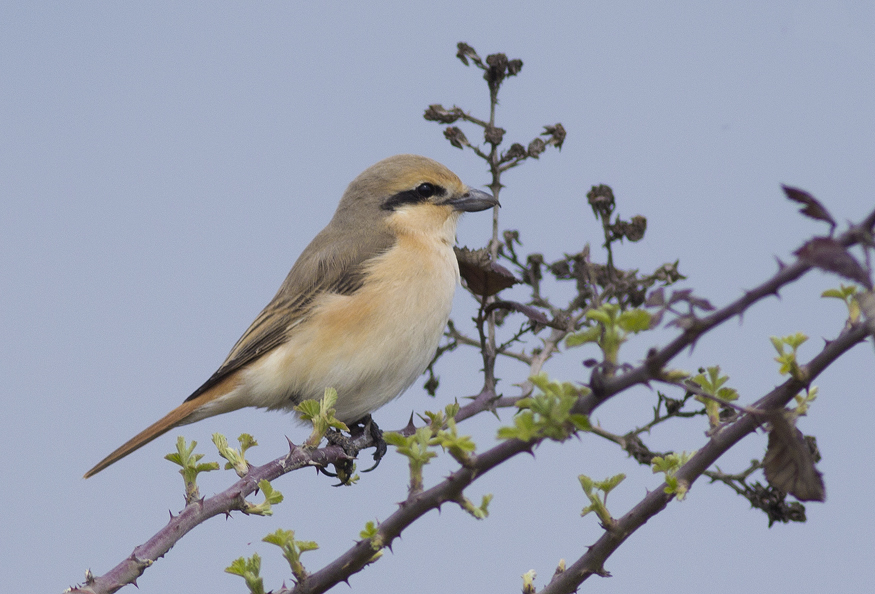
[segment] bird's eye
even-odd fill
[[[435,192],[435,186],[430,183],[421,183],[416,189],[417,194],[423,198],[430,198]]]

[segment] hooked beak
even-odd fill
[[[457,198],[448,200],[444,203],[450,205],[456,210],[467,212],[475,212],[482,211],[495,206],[500,206],[498,201],[495,197],[488,193],[480,190],[470,188],[465,194]]]

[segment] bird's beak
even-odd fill
[[[495,206],[499,206],[499,202],[495,197],[488,193],[480,190],[470,189],[460,197],[448,200],[444,203],[452,206],[455,210],[467,212],[475,212],[482,211]]]

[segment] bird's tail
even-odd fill
[[[131,453],[179,425],[184,424],[188,418],[204,403],[199,400],[193,400],[184,402],[161,419],[154,423],[119,447],[91,469],[85,473],[84,478],[89,478]]]

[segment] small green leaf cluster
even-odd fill
[[[579,430],[588,431],[591,427],[587,416],[570,412],[579,397],[590,392],[587,388],[577,386],[569,382],[550,381],[545,372],[529,378],[530,382],[540,390],[541,394],[519,400],[516,405],[519,410],[514,417],[514,425],[499,428],[498,435],[499,439],[518,439],[524,441],[547,438],[557,441],[563,441]]]
[[[620,346],[628,340],[629,336],[647,330],[651,327],[652,315],[644,309],[631,309],[622,311],[619,305],[607,303],[596,309],[591,310],[586,313],[586,318],[594,323],[583,331],[569,335],[565,340],[566,347],[573,347],[588,343],[596,343],[602,351],[605,361],[612,364],[617,364]]]
[[[320,401],[310,400],[304,400],[293,408],[302,420],[311,422],[314,430],[305,442],[305,447],[317,447],[330,427],[343,431],[349,431],[347,425],[335,418],[335,406],[337,399],[337,391],[332,388],[326,388],[323,397]]]
[[[666,486],[664,492],[668,494],[674,494],[679,501],[683,500],[689,488],[689,484],[685,481],[679,480],[676,476],[676,472],[685,464],[689,461],[696,452],[692,452],[672,453],[664,457],[657,456],[653,458],[651,464],[653,473],[664,473]]]
[[[428,421],[429,425],[419,428],[412,435],[406,436],[399,433],[388,433],[383,436],[386,442],[395,446],[398,452],[408,458],[410,471],[410,485],[409,490],[411,495],[421,492],[423,488],[423,467],[438,455],[434,450],[438,445],[464,467],[471,464],[471,455],[476,449],[476,445],[469,436],[459,435],[454,417],[459,412],[459,405],[455,403],[445,407],[444,411],[436,412],[426,412],[422,418]],[[488,516],[488,507],[493,495],[490,494],[483,496],[480,506],[476,506],[462,494],[456,500],[460,507],[477,519],[482,519]],[[361,534],[362,538],[374,538],[377,534],[377,527],[370,522],[365,530]],[[371,542],[377,551],[382,546],[382,542]]]
[[[460,410],[459,404],[455,401],[453,404],[447,405],[443,411],[434,412],[428,411],[419,417],[427,421],[433,437],[429,445],[440,445],[444,451],[449,452],[452,457],[463,466],[469,464],[470,460],[469,453],[476,451],[476,445],[469,436],[459,435],[454,417]]]
[[[799,347],[808,340],[807,336],[801,333],[797,333],[783,337],[771,337],[770,339],[778,354],[775,360],[780,364],[779,371],[780,375],[789,374],[795,379],[800,380],[804,379],[804,374],[799,366],[797,359],[797,351]],[[791,349],[785,352],[785,346]]]
[[[193,453],[197,443],[195,440],[187,444],[183,436],[179,436],[176,443],[177,452],[168,454],[164,458],[180,466],[181,466],[180,473],[183,477],[185,484],[186,493],[185,497],[187,505],[188,504],[200,498],[199,492],[196,481],[197,475],[202,472],[207,472],[220,469],[218,462],[198,463],[205,455]]]
[[[261,539],[265,542],[276,545],[281,548],[283,556],[288,562],[296,582],[300,582],[307,577],[307,573],[300,561],[300,557],[303,552],[318,549],[318,544],[312,541],[295,541],[293,531],[279,529]],[[255,552],[250,558],[241,557],[232,562],[230,566],[226,568],[225,572],[243,577],[251,594],[264,594],[263,579],[260,575],[261,557]]]
[[[719,425],[720,401],[731,402],[738,399],[738,392],[733,388],[725,387],[724,384],[728,381],[729,377],[720,375],[720,366],[712,366],[705,369],[704,372],[700,368],[700,373],[692,378],[691,381],[700,387],[702,391],[718,400],[714,400],[697,395],[696,400],[704,403],[709,422],[712,428]]]
[[[491,494],[487,494],[482,497],[480,506],[476,506],[468,499],[466,497],[462,496],[458,502],[460,506],[474,518],[479,520],[488,517],[488,506],[494,496]]]
[[[229,447],[226,437],[222,434],[218,433],[214,433],[212,437],[213,442],[217,448],[220,456],[228,461],[224,466],[225,470],[234,469],[237,475],[242,478],[248,473],[249,465],[245,458],[245,454],[248,449],[259,445],[253,436],[247,433],[242,434],[237,438],[240,445],[240,450]]]
[[[300,560],[300,556],[306,551],[315,550],[319,548],[317,543],[313,541],[298,541],[294,539],[294,531],[278,529],[262,539],[265,542],[276,545],[281,548],[283,556],[288,562],[296,582],[300,582],[306,578],[307,573]]]
[[[249,590],[250,594],[264,594],[263,578],[260,577],[261,557],[255,552],[251,558],[247,558],[241,557],[232,562],[230,566],[225,569],[225,572],[243,577]]]
[[[534,581],[536,577],[536,571],[533,569],[528,571],[521,576],[523,583],[522,594],[535,594],[536,590],[534,585]]]
[[[427,422],[435,434],[446,426],[449,420],[453,419],[460,409],[458,402],[447,405],[443,410],[435,412],[430,411],[426,411],[423,415],[419,415],[422,420]]]
[[[259,481],[258,486],[265,497],[264,503],[256,505],[245,501],[243,512],[250,515],[256,515],[267,516],[272,515],[271,505],[279,503],[283,501],[283,496],[281,492],[273,488],[269,481],[263,479]]]
[[[382,557],[383,539],[379,532],[379,528],[376,522],[372,521],[368,521],[364,529],[360,533],[361,540],[366,540],[370,539],[370,546],[375,552],[368,562],[371,563]]]
[[[818,388],[815,386],[810,386],[805,390],[796,395],[794,399],[797,405],[793,412],[794,416],[802,416],[806,414],[811,404],[816,398],[818,394]]]
[[[853,285],[848,286],[841,284],[839,289],[828,289],[821,294],[821,297],[828,298],[835,298],[844,302],[848,310],[848,319],[850,323],[855,323],[859,320],[861,312],[860,305],[857,298],[858,288]]]
[[[465,466],[470,463],[470,454],[476,450],[476,444],[472,441],[470,436],[458,434],[457,427],[454,419],[450,418],[447,421],[447,429],[438,431],[434,438],[434,443],[441,446],[443,450],[448,452],[456,461]]]
[[[426,426],[417,429],[415,433],[409,436],[404,436],[399,433],[384,433],[384,438],[387,443],[395,446],[397,451],[408,458],[410,473],[410,493],[419,493],[423,487],[423,476],[422,471],[424,467],[433,458],[438,455],[428,447],[432,444],[432,431],[430,427]]]
[[[399,433],[387,433],[383,436],[386,442],[396,447],[397,451],[408,458],[411,476],[410,493],[420,492],[423,487],[422,469],[438,454],[431,449],[438,445],[464,466],[470,462],[470,454],[476,450],[476,444],[467,436],[458,434],[456,423],[453,417],[458,413],[459,407],[458,402],[446,406],[444,410],[439,412],[426,412],[422,418],[429,421],[429,425],[419,428],[412,435],[406,436]]]
[[[590,500],[590,505],[582,509],[581,516],[584,516],[591,512],[595,512],[604,527],[609,528],[613,526],[614,522],[606,506],[607,495],[627,477],[622,473],[601,481],[596,481],[585,475],[581,474],[578,478],[586,496]]]
[[[376,522],[372,521],[368,521],[364,529],[360,533],[361,540],[372,539],[372,546],[374,543],[373,541],[377,539],[379,535],[379,528]]]

